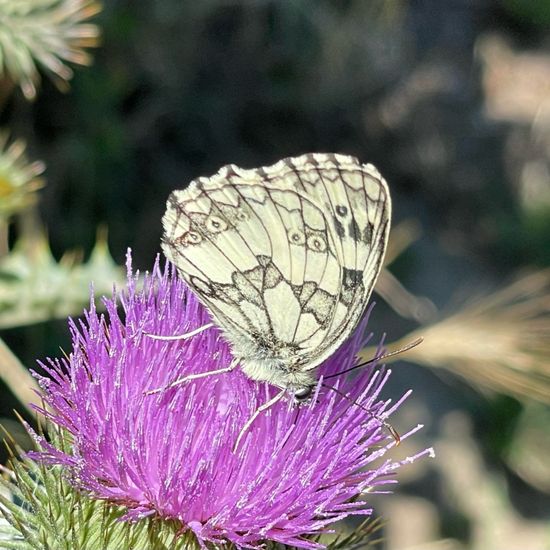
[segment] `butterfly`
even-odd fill
[[[354,156],[314,153],[281,160],[271,166],[254,169],[242,169],[234,165],[225,166],[210,178],[200,177],[192,181],[187,188],[175,191],[169,196],[163,226],[162,250],[208,310],[230,344],[235,362],[232,367],[215,372],[226,372],[238,364],[248,378],[266,382],[293,393],[297,401],[308,399],[317,382],[316,369],[341,346],[354,331],[361,319],[382,266],[390,229],[391,203],[388,185],[372,164],[361,164]]]

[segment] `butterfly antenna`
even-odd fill
[[[398,349],[391,352],[386,353],[382,355],[363,362],[353,366],[343,371],[330,375],[324,377],[325,380],[340,376],[355,370],[366,366],[374,362],[380,362],[390,357],[392,357],[408,351],[413,348],[417,346],[423,342],[423,338],[421,337],[412,342]]]
[[[395,442],[396,446],[400,445],[401,439],[399,434],[392,425],[369,410],[356,401],[352,399],[342,392],[336,388],[323,383],[320,385],[325,388],[333,391],[348,401],[357,406],[366,412],[374,419],[381,423],[391,435]]]

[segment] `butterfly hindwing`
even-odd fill
[[[386,184],[373,167],[361,164],[351,156],[315,154],[282,160],[273,166],[256,170],[244,170],[231,165],[223,168],[213,177],[194,180],[185,190],[172,192],[163,221],[164,231],[163,250],[209,309],[233,342],[236,337],[250,340],[253,345],[265,346],[267,353],[300,357],[300,368],[312,369],[333,353],[354,329],[365,308],[382,263],[389,228],[390,204]]]
[[[341,155],[313,154],[284,160],[271,167],[264,169],[267,187],[292,186],[318,206],[324,217],[329,234],[330,249],[336,252],[339,273],[339,277],[327,276],[321,285],[325,285],[332,293],[337,282],[336,303],[327,333],[327,337],[316,350],[315,365],[328,357],[354,329],[364,311],[381,267],[388,237],[391,214],[391,204],[386,182],[372,165],[361,165],[355,158]]]

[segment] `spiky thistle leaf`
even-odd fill
[[[43,235],[18,242],[12,251],[0,260],[0,328],[9,328],[31,324],[55,318],[64,318],[70,315],[78,315],[89,299],[90,284],[94,284],[94,290],[99,293],[109,293],[114,283],[121,282],[123,273],[110,256],[105,238],[100,236],[87,263],[80,262],[76,254],[67,253],[58,263],[52,255],[46,237]]]

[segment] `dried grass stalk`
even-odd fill
[[[487,296],[469,300],[461,310],[433,324],[414,331],[401,340],[389,346],[390,351],[402,347],[407,342],[423,337],[425,342],[407,352],[406,360],[428,367],[444,368],[460,375],[479,388],[492,390],[522,398],[529,397],[550,405],[550,270],[542,270],[523,277],[505,288]],[[366,348],[361,355],[361,359],[371,358],[374,350]]]

